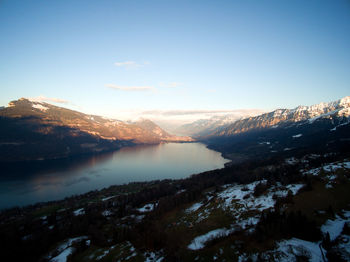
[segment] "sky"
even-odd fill
[[[5,106],[8,102],[22,97],[33,98],[88,113],[122,119],[129,118],[145,113],[166,119],[191,115],[200,117],[244,109],[272,110],[278,108],[291,108],[301,105],[308,105],[336,100],[350,94],[350,1],[314,0],[304,1],[220,1],[180,1],[136,1],[42,0],[0,0],[0,105]]]

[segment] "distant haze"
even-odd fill
[[[178,128],[185,124],[189,124],[198,120],[207,119],[213,118],[221,116],[228,116],[235,117],[238,119],[251,116],[255,116],[266,112],[266,110],[256,109],[243,109],[239,110],[216,110],[210,111],[200,110],[184,111],[178,110],[168,111],[164,111],[144,112],[143,116],[150,119],[166,130],[175,134],[182,135],[188,135],[183,133],[178,133]]]

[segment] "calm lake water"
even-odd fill
[[[65,197],[107,187],[112,185],[138,181],[147,181],[159,179],[173,179],[184,178],[193,174],[218,168],[222,168],[228,160],[222,158],[221,154],[215,151],[207,149],[206,146],[200,143],[170,143],[150,146],[139,146],[126,148],[110,153],[71,160],[53,161],[49,162],[45,161],[34,165],[22,166],[15,165],[8,168],[2,168],[0,179],[0,209],[16,206],[21,206],[38,202],[62,199]]]

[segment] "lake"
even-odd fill
[[[63,199],[68,196],[85,193],[89,191],[136,181],[148,181],[160,179],[175,179],[184,178],[194,174],[223,167],[228,160],[223,158],[220,153],[209,149],[202,143],[166,143],[157,145],[128,147],[117,151],[94,156],[65,160],[43,161],[33,164],[20,165],[16,164],[2,169],[0,180],[0,209],[16,206],[21,206],[38,202]]]

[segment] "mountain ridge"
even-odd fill
[[[104,139],[115,140],[132,140],[138,143],[149,143],[161,141],[163,137],[170,141],[173,136],[175,140],[182,140],[168,133],[149,120],[143,120],[148,123],[148,125],[158,130],[158,133],[151,130],[139,121],[130,123],[119,120],[104,117],[96,115],[85,114],[78,111],[68,109],[63,107],[59,107],[45,102],[39,102],[24,98],[10,102],[8,107],[4,108],[0,113],[0,116],[18,117],[22,117],[35,115],[43,118],[43,120],[57,125],[64,125],[75,128],[90,134],[99,136]],[[182,137],[184,141],[191,141],[190,137]],[[16,111],[16,107],[21,107]]]
[[[273,111],[256,116],[238,120],[222,129],[216,130],[206,136],[208,138],[218,136],[229,136],[253,130],[257,130],[267,128],[276,128],[280,122],[287,123],[285,122],[293,123],[308,120],[310,123],[320,118],[324,118],[332,116],[339,117],[350,117],[350,96],[347,96],[338,100],[327,103],[321,103],[309,106],[299,106],[293,109],[277,109]]]
[[[181,137],[169,134],[150,121],[148,121],[148,128],[145,124],[139,123],[126,123],[122,121],[107,118],[99,116],[86,114],[76,111],[42,102],[33,101],[24,98],[10,102],[7,107],[0,110],[0,121],[2,128],[0,131],[0,161],[14,160],[14,158],[21,160],[35,160],[59,158],[88,153],[96,153],[107,151],[115,150],[125,146],[129,146],[137,144],[156,144],[164,142],[191,142],[194,140],[189,137]]]
[[[209,148],[219,151],[226,157],[235,162],[240,162],[249,159],[256,159],[276,156],[293,157],[298,152],[304,152],[311,149],[312,153],[324,152],[329,153],[335,152],[341,150],[346,151],[350,140],[349,134],[350,126],[350,97],[346,97],[329,103],[322,103],[310,106],[299,106],[293,109],[279,109],[254,117],[239,120],[223,129],[197,139],[208,145]]]
[[[235,113],[215,116],[213,116],[207,119],[199,119],[195,121],[181,126],[176,129],[176,132],[179,133],[189,135],[195,137],[200,137],[206,135],[208,135],[216,130],[216,129],[223,128],[233,123],[238,120],[243,119],[250,116],[255,116],[264,112],[264,110],[253,109],[249,110],[239,110]]]

